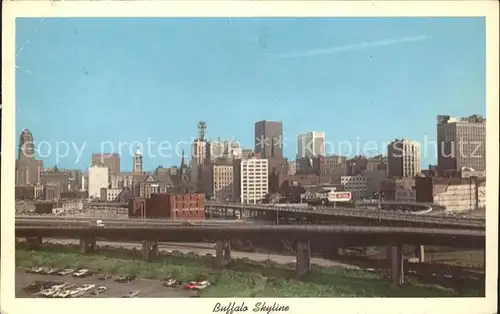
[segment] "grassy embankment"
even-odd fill
[[[249,260],[233,260],[230,266],[221,270],[213,268],[213,257],[161,255],[156,261],[148,263],[141,260],[141,255],[139,251],[110,248],[91,255],[80,255],[76,246],[65,246],[44,244],[40,249],[31,251],[26,249],[22,244],[17,244],[16,249],[16,265],[23,267],[36,265],[63,268],[76,268],[83,267],[98,271],[111,273],[117,275],[135,275],[139,277],[154,279],[162,279],[168,277],[174,277],[184,282],[203,277],[213,282],[213,286],[202,292],[201,297],[435,297],[458,296],[472,296],[476,293],[459,294],[453,290],[434,285],[423,285],[412,281],[400,288],[393,288],[389,282],[382,275],[361,270],[350,270],[339,268],[333,268],[313,267],[312,271],[301,281],[297,280],[292,265],[278,265],[272,262],[257,263]]]

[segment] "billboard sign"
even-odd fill
[[[351,192],[331,192],[330,194],[329,192],[329,197],[328,197],[330,202],[347,202],[351,200],[352,198]]]

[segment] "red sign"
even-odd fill
[[[334,198],[337,199],[350,199],[351,197],[351,193],[349,192],[336,192],[338,193],[334,193]]]

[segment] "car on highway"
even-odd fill
[[[141,291],[136,290],[132,290],[134,291],[131,291],[124,295],[123,298],[134,298],[139,296],[140,292]]]
[[[167,279],[166,282],[163,283],[163,286],[168,287],[179,287],[181,284],[181,282],[175,279],[170,278],[172,279]]]

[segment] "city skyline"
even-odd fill
[[[380,143],[380,154],[386,149],[382,144],[400,138],[436,141],[435,115],[466,116],[474,113],[485,116],[484,18],[423,18],[393,19],[348,18],[312,19],[299,18],[135,19],[44,19],[23,19],[17,19],[16,46],[16,135],[28,127],[36,141],[86,143],[85,153],[78,164],[71,155],[59,162],[59,168],[84,168],[89,167],[92,153],[101,153],[99,143],[126,141],[167,140],[174,143],[195,138],[197,121],[206,121],[210,139],[238,140],[243,148],[254,148],[254,123],[261,120],[283,121],[283,135],[288,144],[284,148],[285,158],[296,159],[296,135],[313,130],[325,132],[327,142]],[[180,157],[161,159],[144,156],[145,169],[179,164]],[[123,169],[132,169],[132,156],[122,156]],[[421,166],[437,163],[435,156],[425,156]],[[54,156],[42,159],[48,168],[55,164]],[[295,37],[289,41],[286,27],[291,27]],[[349,27],[348,35],[336,30]],[[164,37],[166,41],[157,41],[157,36]],[[189,156],[190,150],[188,144],[184,149]]]

